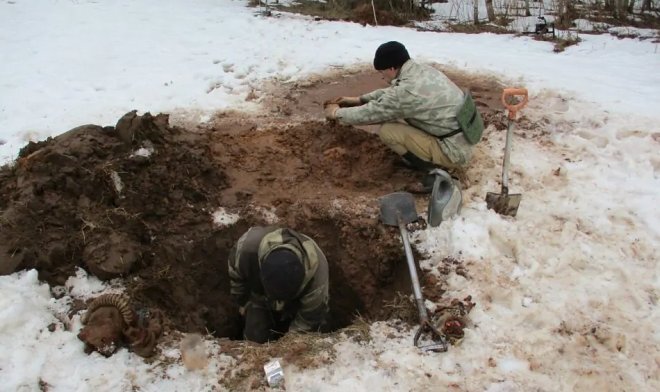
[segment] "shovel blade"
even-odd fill
[[[405,192],[396,192],[384,196],[379,199],[380,205],[380,219],[385,225],[398,226],[400,221],[405,224],[406,224],[416,221],[418,217],[416,210],[414,197],[411,193]]]
[[[487,207],[502,215],[512,216],[516,216],[521,200],[522,194],[500,194],[496,193],[488,192],[486,196]]]

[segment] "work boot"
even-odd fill
[[[439,167],[433,163],[422,159],[410,152],[407,152],[401,157],[404,164],[408,167],[412,169],[417,170],[428,172]]]

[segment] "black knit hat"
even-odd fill
[[[295,297],[301,286],[305,275],[305,271],[302,262],[294,252],[286,249],[275,249],[268,254],[261,264],[261,279],[264,290],[267,297],[272,300],[289,300]]]
[[[410,58],[409,54],[404,45],[396,41],[390,41],[379,46],[375,53],[374,62],[373,61],[375,70],[384,70],[392,68],[399,68]]]

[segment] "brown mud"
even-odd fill
[[[387,88],[388,84],[378,72],[366,67],[346,68],[339,67],[333,71],[322,75],[316,75],[304,80],[284,83],[277,82],[265,87],[266,92],[263,97],[258,97],[266,107],[269,116],[276,115],[285,121],[294,121],[299,122],[312,119],[322,120],[322,105],[324,101],[340,96],[357,96],[379,88]],[[439,65],[433,65],[444,73],[461,88],[470,90],[485,119],[486,123],[492,123],[495,117],[502,113],[500,97],[504,83],[488,75],[466,73],[454,67]],[[377,126],[361,126],[357,128],[373,132],[377,131]],[[498,121],[497,128],[502,130],[507,126]]]
[[[185,332],[209,332],[218,337],[239,338],[240,326],[237,310],[229,299],[226,260],[232,244],[252,225],[278,224],[291,227],[314,238],[330,260],[332,329],[349,326],[357,314],[365,320],[381,320],[414,314],[413,306],[401,306],[401,293],[411,293],[404,253],[397,229],[383,226],[378,220],[378,198],[418,179],[420,174],[400,166],[398,157],[381,143],[371,127],[358,128],[328,123],[321,119],[321,102],[339,95],[357,95],[386,85],[374,71],[340,71],[283,86],[265,88],[261,99],[266,111],[257,115],[223,112],[207,124],[184,128],[169,125],[168,116],[128,113],[113,127],[85,125],[53,138],[23,147],[15,164],[0,168],[0,274],[8,274],[21,269],[36,268],[41,279],[53,285],[62,285],[79,267],[102,279],[120,278],[135,304],[162,310],[170,328]],[[502,116],[498,109],[500,86],[495,80],[444,69],[462,88],[470,88],[483,111],[485,121],[503,130]],[[442,297],[442,282],[421,274],[426,297],[436,300]],[[239,217],[237,222],[225,226],[214,223],[213,214],[220,208]],[[426,200],[418,198],[418,213],[423,214]]]

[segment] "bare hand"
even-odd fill
[[[336,104],[340,107],[349,107],[360,106],[364,103],[360,100],[360,97],[338,97],[333,99],[325,101],[324,104],[324,108],[328,105],[332,104]]]
[[[340,107],[338,104],[334,103],[329,103],[324,105],[324,113],[327,120],[332,120],[330,121],[336,120],[336,112],[339,108]]]
[[[340,107],[350,107],[361,106],[363,103],[360,98],[361,97],[339,97],[337,100],[337,105],[338,103]]]

